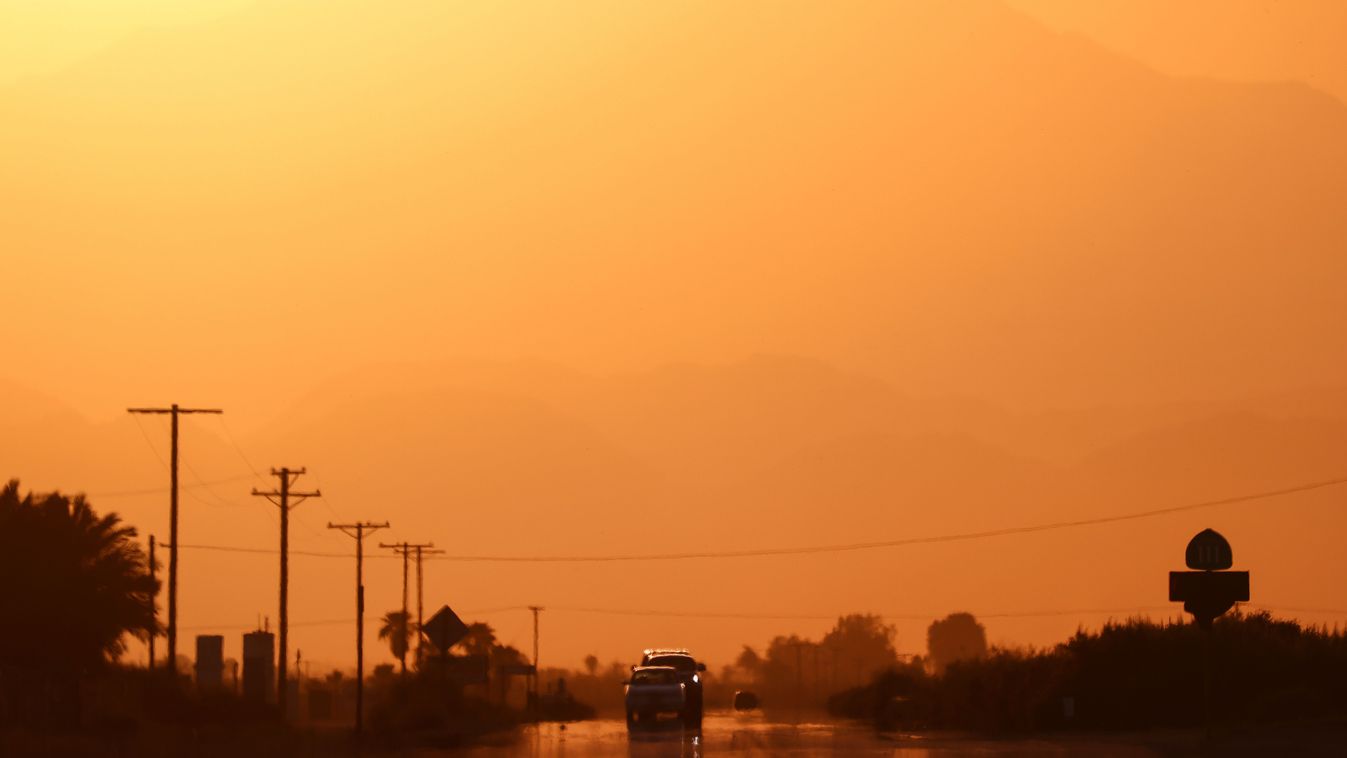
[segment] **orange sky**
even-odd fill
[[[606,553],[815,544],[956,531],[1135,510],[1336,476],[1347,444],[1347,363],[1340,349],[1347,179],[1347,23],[1341,3],[1061,3],[1044,0],[932,4],[688,3],[673,5],[303,1],[0,3],[0,173],[0,241],[6,278],[1,410],[13,421],[0,455],[28,485],[113,493],[162,485],[163,472],[124,406],[176,402],[218,405],[253,466],[308,465],[330,499],[304,505],[294,542],[322,552],[350,547],[321,527],[330,518],[390,518],[394,538],[430,538],[461,553]],[[1346,609],[1342,560],[1303,548],[1341,535],[1340,494],[1325,492],[1282,503],[1015,540],[826,557],[626,566],[435,565],[436,592],[466,610],[526,605],[820,615],[867,609],[901,615],[899,649],[921,650],[924,613],[1163,607],[1162,581],[1189,535],[1207,524],[1229,532],[1261,598],[1284,607]],[[572,665],[591,649],[613,659],[652,643],[692,643],[718,662],[776,632],[820,633],[827,622],[601,616],[557,609],[549,649]],[[183,627],[249,623],[275,606],[273,558],[199,553],[184,564]],[[239,479],[187,500],[183,541],[270,547],[275,522]],[[347,562],[296,559],[293,619],[343,619]],[[201,421],[184,448],[205,481],[250,475],[223,428]],[[989,619],[996,641],[1047,644],[1099,615]],[[159,495],[94,501],[157,533],[167,518]],[[307,656],[342,664],[346,639],[336,626],[295,633]],[[393,607],[397,568],[387,560],[371,567],[371,609]],[[490,618],[512,642],[527,642],[526,614],[506,610]],[[164,429],[144,427],[163,453]]]

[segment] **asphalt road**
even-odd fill
[[[1146,756],[1155,754],[1140,746],[1083,740],[1044,740],[984,741],[932,735],[881,735],[854,725],[823,721],[785,722],[768,720],[761,714],[741,714],[728,711],[709,711],[700,732],[686,732],[676,724],[656,730],[640,730],[629,734],[624,720],[603,719],[566,725],[548,724],[522,729],[512,741],[476,747],[460,753],[478,758],[560,758],[564,756],[628,756],[632,758],[692,757],[709,755],[796,756],[868,756],[891,755],[954,758],[958,756]]]

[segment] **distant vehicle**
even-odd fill
[[[735,710],[740,711],[752,710],[759,707],[759,699],[757,695],[750,691],[740,690],[735,692],[733,699],[733,706]]]
[[[630,729],[638,723],[651,724],[663,714],[674,714],[683,719],[686,709],[686,688],[679,678],[677,670],[668,666],[633,667],[632,675],[625,689],[625,705],[627,725]]]
[[[702,724],[704,710],[703,687],[703,674],[706,669],[705,665],[696,661],[686,649],[657,648],[644,650],[641,666],[659,666],[673,668],[677,673],[678,679],[686,688],[686,699],[685,710],[682,716],[685,725],[698,727]]]

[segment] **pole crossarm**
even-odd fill
[[[285,506],[287,509],[292,510],[298,505],[309,498],[322,496],[321,491],[316,490],[312,492],[288,492],[288,499],[294,501]],[[274,505],[278,507],[282,507],[282,503],[275,499],[281,494],[278,492],[263,492],[255,489],[250,493],[254,496],[260,496],[265,498]]]
[[[287,507],[291,510],[308,498],[322,496],[321,489],[310,492],[297,491],[290,489],[301,475],[306,474],[306,469],[302,467],[297,469],[283,468],[271,468],[271,475],[286,479],[281,490],[261,491],[254,487],[251,491],[251,495],[263,497],[278,507]],[[295,501],[286,504],[276,498]]]
[[[134,408],[127,408],[128,413],[148,414],[223,414],[223,409],[195,408],[174,407],[162,408]]]
[[[411,543],[407,542],[391,543],[381,543],[379,543],[379,548],[390,549],[400,555],[406,553],[414,553],[418,548],[422,548],[423,554],[438,553],[445,552],[442,550],[433,550],[435,543]]]
[[[327,528],[341,531],[354,539],[361,539],[368,534],[361,534],[362,531],[370,532],[380,529],[390,528],[390,523],[386,521],[380,523],[368,522],[358,522],[350,524],[338,524],[328,523]]]

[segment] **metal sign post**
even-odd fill
[[[1249,573],[1245,571],[1229,571],[1233,563],[1233,553],[1229,542],[1213,529],[1206,529],[1194,536],[1189,542],[1185,552],[1185,561],[1190,571],[1175,571],[1169,573],[1169,599],[1173,602],[1183,602],[1185,611],[1193,615],[1198,625],[1206,632],[1203,651],[1204,703],[1203,707],[1206,737],[1210,742],[1212,730],[1211,687],[1212,653],[1212,628],[1214,620],[1232,608],[1235,603],[1248,601],[1250,597]]]

